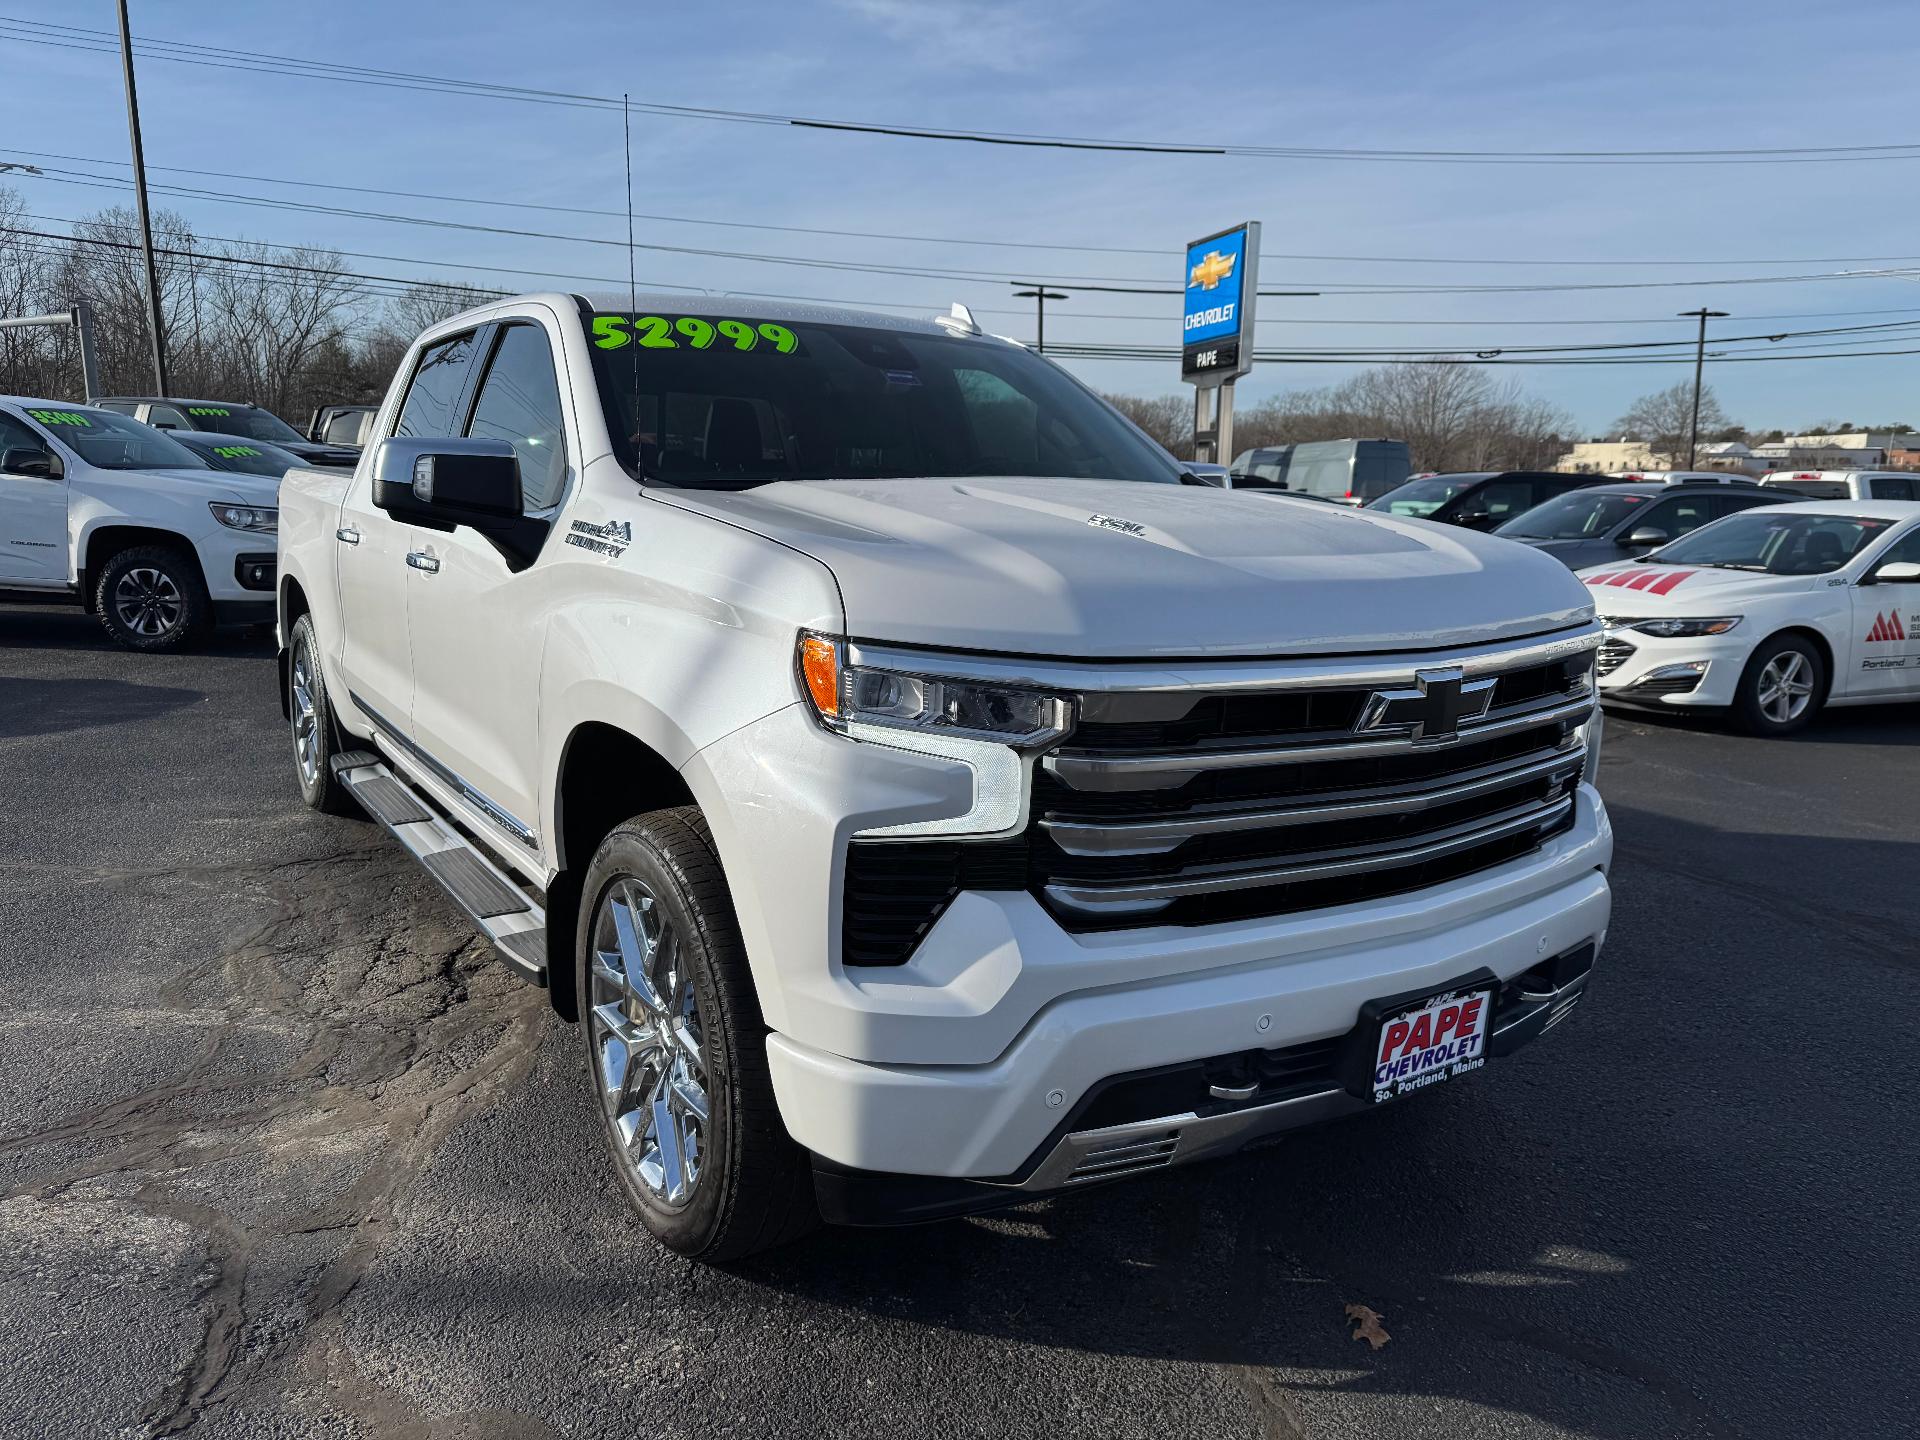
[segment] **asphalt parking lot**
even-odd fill
[[[1802,741],[1761,743],[1668,717],[1611,721],[1603,782],[1619,835],[1614,926],[1590,1002],[1553,1036],[1470,1080],[1242,1158],[984,1219],[913,1230],[833,1233],[726,1273],[671,1258],[627,1216],[599,1140],[576,1035],[491,959],[436,889],[376,827],[299,808],[275,698],[270,641],[249,632],[180,658],[125,654],[76,610],[0,606],[0,1124],[0,1434],[455,1437],[792,1435],[1311,1436],[1873,1437],[1912,1434],[1920,1387],[1919,1151],[1913,1053],[1920,1002],[1920,712],[1835,711]],[[1377,1352],[1349,1337],[1343,1305],[1371,1305],[1393,1338]]]

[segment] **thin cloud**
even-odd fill
[[[917,59],[1008,73],[1027,71],[1054,53],[1059,23],[1041,24],[1030,5],[987,3],[977,0],[940,0],[940,4],[917,0],[837,0],[843,10],[878,27],[886,36],[913,51]]]

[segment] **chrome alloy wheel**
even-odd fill
[[[623,1163],[655,1202],[671,1209],[683,1209],[692,1199],[704,1169],[709,1110],[698,1003],[676,931],[644,883],[623,876],[608,887],[593,921],[590,1022],[603,1108]]]
[[[1757,697],[1759,708],[1768,720],[1777,724],[1785,724],[1799,718],[1811,704],[1814,687],[1813,666],[1804,654],[1790,650],[1771,657],[1758,678]]]
[[[312,665],[308,648],[303,644],[294,651],[290,677],[292,724],[297,764],[303,784],[310,790],[319,779],[321,758],[319,722],[313,691]]]
[[[184,596],[172,578],[162,571],[148,566],[127,569],[114,586],[113,601],[116,616],[123,626],[134,633],[149,638],[165,635],[181,623],[185,610]]]

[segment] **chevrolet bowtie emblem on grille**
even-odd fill
[[[1456,741],[1461,723],[1483,717],[1490,706],[1496,681],[1492,678],[1466,681],[1460,667],[1416,671],[1414,689],[1374,691],[1369,697],[1353,730],[1359,733],[1407,728],[1414,744],[1442,744]]]
[[[1189,285],[1211,291],[1232,275],[1238,257],[1234,255],[1224,255],[1218,251],[1209,251],[1200,262],[1191,267]]]

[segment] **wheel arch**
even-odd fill
[[[552,797],[554,860],[558,870],[547,888],[546,902],[549,996],[555,1010],[569,1021],[578,1019],[573,947],[585,873],[601,841],[620,823],[645,811],[700,804],[681,773],[659,750],[621,726],[600,719],[577,722],[561,744]]]
[[[85,609],[89,613],[96,613],[95,592],[100,572],[117,553],[140,545],[163,545],[183,551],[191,562],[203,585],[207,579],[196,548],[191,540],[178,532],[151,525],[106,522],[93,527],[81,538],[78,581]]]

